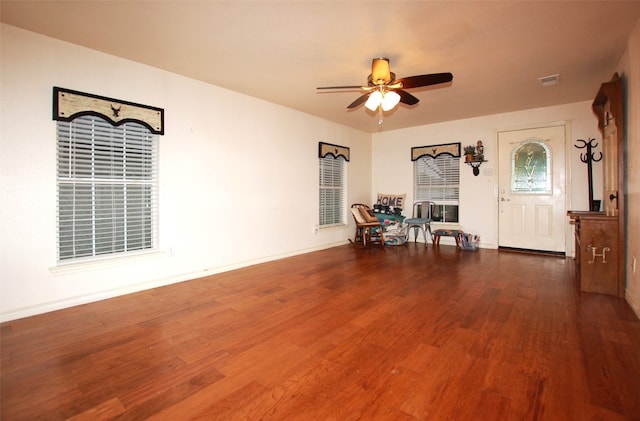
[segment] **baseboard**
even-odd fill
[[[632,309],[638,318],[639,320],[640,318],[640,303],[636,303],[632,298],[626,291],[625,293],[625,299]]]
[[[531,254],[560,257],[567,257],[565,252],[550,251],[542,250],[538,250],[518,248],[500,246],[498,247],[499,251],[518,253]]]
[[[340,242],[278,254],[218,267],[204,269],[204,270],[191,272],[145,282],[120,288],[98,292],[40,304],[33,306],[18,309],[4,313],[0,313],[0,323],[37,315],[85,304],[151,289],[187,281],[199,278],[271,261],[303,254],[343,245],[347,243],[346,240]]]
[[[28,317],[77,306],[133,293],[160,287],[193,279],[208,275],[204,271],[202,272],[196,272],[150,281],[121,288],[103,291],[95,293],[83,295],[22,308],[9,312],[0,314],[0,323]]]

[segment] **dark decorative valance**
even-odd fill
[[[346,147],[327,143],[319,142],[319,158],[323,158],[331,154],[335,159],[341,156],[348,162],[350,159],[350,148]]]
[[[148,127],[153,134],[164,134],[164,109],[95,95],[61,88],[53,87],[53,120],[70,121],[79,116],[86,115],[92,115],[102,117],[116,126],[120,125],[126,122],[136,122]]]
[[[439,155],[444,154],[448,154],[454,157],[461,157],[461,143],[448,143],[450,144],[430,145],[429,146],[413,147],[411,149],[411,160],[415,161],[424,156],[430,156],[435,158]]]

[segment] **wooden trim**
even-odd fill
[[[626,218],[625,205],[625,156],[624,158],[625,144],[624,109],[623,88],[623,82],[618,73],[615,73],[610,81],[603,83],[600,87],[592,104],[592,109],[598,119],[598,128],[604,140],[605,134],[605,129],[611,120],[615,121],[616,128],[618,159],[618,191],[616,199],[618,203],[618,245],[620,252],[618,264],[619,283],[618,292],[618,297],[625,297],[626,272],[625,223]],[[603,196],[603,201],[609,199]]]
[[[92,115],[101,117],[108,121],[114,126],[118,126],[127,122],[135,122],[144,125],[154,134],[164,135],[164,109],[106,97],[71,90],[57,87],[53,87],[53,119],[60,121],[70,121],[77,117],[84,115]]]
[[[328,156],[332,156],[336,159],[341,156],[348,162],[350,161],[350,148],[348,147],[327,143],[323,142],[319,142],[319,158],[324,158]]]
[[[430,156],[435,158],[439,155],[444,154],[448,154],[454,157],[461,157],[461,144],[459,141],[458,143],[454,143],[434,145],[415,147],[411,147],[411,161],[415,161],[424,156]]]

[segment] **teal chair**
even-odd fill
[[[431,201],[417,201],[413,203],[412,217],[404,220],[406,227],[406,240],[409,241],[410,233],[413,228],[414,236],[414,242],[417,242],[418,231],[422,229],[425,245],[426,248],[427,244],[427,232],[430,238],[431,236],[430,224],[432,219],[432,214],[433,208],[437,205]]]

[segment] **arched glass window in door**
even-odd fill
[[[529,194],[551,194],[551,152],[547,146],[542,141],[534,140],[528,140],[516,146],[515,146],[512,152],[511,167],[512,165],[511,178],[511,187],[512,193]]]

